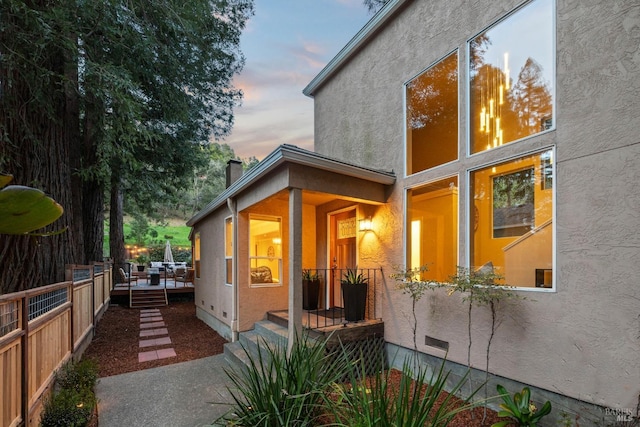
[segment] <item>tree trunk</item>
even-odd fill
[[[62,77],[66,69],[65,52],[54,47],[46,57],[37,59],[41,61],[38,65],[51,71],[47,85],[25,79],[24,75],[9,67],[0,68],[0,111],[0,133],[3,139],[0,145],[0,165],[3,171],[14,176],[12,184],[25,185],[39,188],[62,205],[65,211],[61,218],[37,232],[60,230],[66,228],[66,232],[49,237],[0,236],[0,257],[2,264],[0,271],[0,289],[2,293],[14,292],[64,280],[66,263],[75,263],[79,236],[75,227],[69,155],[70,140],[66,130],[68,106],[65,94],[65,82]],[[32,101],[43,97],[49,101],[47,106]],[[2,43],[12,41],[3,38]]]
[[[110,255],[116,268],[122,267],[126,261],[126,256],[124,243],[123,220],[123,197],[119,172],[119,168],[113,166],[112,173],[110,193],[109,233],[110,239]]]
[[[104,257],[103,253],[104,233],[104,185],[99,179],[100,174],[96,171],[101,170],[98,164],[97,143],[102,136],[103,118],[103,106],[89,90],[86,95],[84,129],[83,158],[85,165],[93,172],[85,175],[82,188],[83,192],[84,256],[87,260],[102,261]]]

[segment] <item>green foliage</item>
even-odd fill
[[[401,290],[403,294],[411,296],[412,302],[412,315],[413,319],[412,326],[414,349],[417,355],[417,325],[418,321],[416,311],[417,302],[421,299],[425,292],[430,289],[433,290],[441,285],[436,282],[431,282],[422,280],[423,275],[428,269],[427,265],[415,268],[396,267],[396,272],[390,275],[396,281],[396,289]]]
[[[11,180],[13,176],[7,175],[0,175],[0,234],[9,234],[13,235],[26,234],[37,235],[32,232],[56,221],[63,214],[63,208],[51,198],[46,196],[44,192],[38,189],[25,186],[15,185],[6,186]],[[37,234],[38,235],[50,235],[53,233]]]
[[[319,279],[318,275],[317,270],[313,271],[310,269],[307,269],[303,270],[302,275],[303,280],[310,281],[315,281]]]
[[[76,363],[70,360],[55,373],[55,388],[50,397],[45,402],[40,423],[41,427],[80,427],[88,425],[97,402],[94,392],[98,379],[98,365],[92,360],[86,359]]]
[[[449,378],[449,372],[445,372],[444,362],[429,375],[426,367],[422,366],[415,371],[411,371],[408,360],[404,362],[399,388],[389,389],[391,371],[379,372],[366,381],[365,366],[344,347],[337,353],[326,354],[325,346],[327,341],[312,341],[306,333],[297,338],[288,356],[284,345],[269,346],[263,341],[255,354],[242,347],[249,362],[246,369],[226,371],[234,385],[228,389],[235,402],[232,409],[223,419],[231,426],[263,426],[267,427],[324,425],[368,427],[389,426],[446,426],[456,414],[476,406],[469,403],[475,392],[466,400],[454,402],[454,396],[466,380],[466,375],[456,383],[449,394],[444,391]],[[320,424],[328,419],[332,419],[331,424]]]
[[[230,425],[243,426],[313,426],[325,394],[331,385],[345,374],[344,365],[331,360],[325,353],[325,342],[311,340],[306,333],[296,338],[289,355],[283,345],[269,347],[265,341],[258,348],[257,357],[246,348],[242,347],[249,361],[249,367],[238,371],[230,370],[225,371],[236,388],[228,388],[235,403],[230,415],[225,416]]]
[[[368,283],[368,278],[362,272],[358,273],[357,265],[355,268],[347,268],[341,280],[341,283],[347,285],[362,285]]]
[[[62,366],[55,374],[55,381],[58,386],[63,389],[73,389],[77,391],[88,390],[93,390],[97,383],[98,379],[98,367],[96,362],[91,359],[84,359],[77,363],[69,362]]]
[[[403,267],[395,267],[396,273],[391,274],[390,277],[394,279],[396,283],[396,289],[401,290],[403,294],[409,295],[414,302],[419,301],[427,290],[431,289],[432,290],[440,286],[437,282],[427,281],[421,280],[423,273],[428,271],[428,267],[425,265],[420,267],[407,269]]]
[[[530,390],[527,386],[520,392],[516,392],[512,398],[507,390],[502,385],[497,385],[498,392],[504,403],[500,404],[501,411],[497,412],[499,417],[508,417],[517,422],[518,426],[531,427],[535,427],[540,420],[551,412],[551,403],[548,401],[538,410],[530,399],[531,394]],[[492,427],[503,427],[509,425],[512,421],[501,421],[492,425]]]
[[[63,389],[58,392],[54,393],[51,398],[45,401],[43,412],[41,416],[40,427],[81,427],[86,426],[91,418],[93,410],[96,404],[96,400],[95,396],[91,391],[85,390],[79,391],[72,389]]]
[[[426,367],[421,366],[413,373],[409,360],[405,360],[401,374],[400,385],[395,389],[388,387],[391,372],[378,373],[367,383],[360,379],[365,377],[363,372],[356,374],[352,368],[350,372],[350,382],[347,386],[335,385],[333,389],[338,398],[326,400],[336,419],[334,425],[340,426],[377,427],[400,427],[446,426],[460,412],[475,407],[469,403],[470,396],[459,404],[455,402],[453,397],[466,381],[466,375],[456,383],[450,393],[444,393],[449,375],[444,369],[444,362],[428,376]]]

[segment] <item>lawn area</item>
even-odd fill
[[[150,224],[147,232],[144,237],[144,246],[151,248],[159,246],[164,247],[166,240],[170,240],[173,249],[183,248],[187,249],[191,247],[191,243],[188,238],[191,227],[186,226],[184,220],[175,219],[169,221],[167,225]],[[132,222],[125,222],[123,228],[125,239],[125,245],[135,245],[139,243],[139,238],[135,237],[132,231]],[[109,253],[109,231],[108,222],[105,220],[104,243],[104,254]]]

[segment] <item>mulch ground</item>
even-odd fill
[[[96,327],[96,332],[92,342],[84,354],[84,358],[94,359],[99,364],[99,376],[104,377],[213,356],[223,352],[223,346],[227,341],[195,316],[195,306],[192,302],[171,302],[169,306],[160,308],[161,315],[166,326],[171,340],[171,344],[155,348],[174,348],[177,356],[142,363],[138,363],[138,353],[146,349],[139,349],[140,333],[140,310],[116,305],[110,306]]]

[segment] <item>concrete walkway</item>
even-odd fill
[[[214,421],[231,409],[232,398],[226,387],[231,384],[224,370],[228,364],[223,354],[201,359],[108,377],[101,378],[96,388],[99,412],[99,427],[143,426],[162,427],[193,427],[213,424]]]

